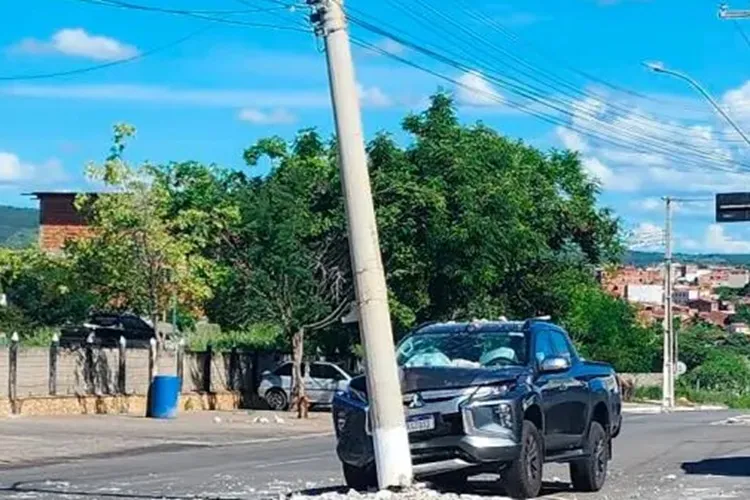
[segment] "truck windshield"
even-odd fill
[[[527,359],[526,339],[523,331],[484,331],[475,333],[434,333],[414,334],[405,339],[399,346],[397,352],[397,361],[400,366],[411,367],[438,366],[443,367],[496,368],[504,366],[526,365]]]

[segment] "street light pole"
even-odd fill
[[[712,106],[734,129],[741,137],[750,147],[750,139],[738,124],[724,111],[710,94],[695,80],[689,76],[681,72],[666,68],[662,63],[653,62],[649,62],[645,65],[654,72],[670,75],[683,80],[687,82],[703,96]]]

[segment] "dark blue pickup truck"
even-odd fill
[[[415,475],[458,488],[473,474],[500,473],[507,494],[517,498],[533,498],[540,493],[544,462],[569,462],[573,487],[581,491],[598,491],[603,487],[612,453],[612,439],[619,434],[621,425],[621,396],[615,373],[610,365],[582,360],[564,330],[545,320],[532,319],[525,321],[488,321],[433,323],[418,328],[398,344],[397,357]],[[377,484],[369,421],[368,384],[363,376],[351,380],[347,390],[337,394],[333,403],[333,416],[337,437],[337,450],[348,486],[361,490]]]

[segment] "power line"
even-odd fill
[[[549,99],[573,108],[580,106],[577,101],[588,99],[604,102],[602,97],[579,89],[571,83],[547,71],[534,66],[505,48],[494,43],[457,21],[451,16],[444,13],[421,0],[414,0],[420,5],[419,14],[413,9],[404,8],[400,3],[390,1],[395,7],[414,19],[416,23],[424,25],[431,32],[435,31],[438,24],[429,20],[424,15],[425,11],[430,11],[453,26],[450,30],[450,40],[459,42],[458,48],[471,58],[475,58],[477,51],[483,52],[488,57],[511,72],[516,72],[536,83],[531,85],[505,72],[501,76],[518,84],[526,86]],[[651,130],[662,130],[667,135],[674,135],[676,131],[686,131],[692,134],[695,130],[678,123],[663,123],[632,108],[624,108],[616,103],[608,102],[608,108],[615,111],[615,115],[629,119],[648,120]],[[736,139],[722,137],[722,132],[717,132],[716,142],[739,143]],[[393,30],[385,22],[377,21],[375,25]],[[497,71],[480,62],[473,65],[485,67],[487,71]],[[473,41],[462,40],[460,32],[467,34]],[[513,61],[513,65],[497,55],[498,52]],[[487,45],[492,50],[482,50],[481,44]],[[450,52],[446,49],[438,48],[444,52]],[[641,124],[635,124],[641,130]],[[453,42],[452,47],[458,45]],[[551,95],[547,96],[548,91]]]
[[[720,158],[694,148],[688,144],[671,142],[657,139],[647,136],[634,134],[630,131],[600,120],[593,116],[589,116],[589,121],[597,121],[593,125],[610,129],[619,136],[625,136],[651,147],[644,152],[652,154],[656,152],[663,155],[669,155],[673,158],[680,158],[681,163],[686,163],[692,160],[700,165],[711,164],[717,169],[732,171],[726,158]],[[354,23],[378,35],[387,37],[422,54],[437,60],[451,67],[464,71],[469,71],[474,69],[449,57],[398,36],[370,23],[350,14],[349,18]],[[568,103],[555,102],[537,91],[526,87],[521,83],[509,81],[505,78],[489,76],[487,78],[513,93],[525,99],[552,109],[573,119],[581,118],[565,107]],[[587,130],[584,135],[602,140],[601,131]],[[576,127],[566,123],[561,124],[556,119],[555,122],[573,130],[581,126]],[[632,150],[637,149],[631,144],[625,148]],[[528,109],[520,105],[521,110],[528,113]],[[749,169],[750,165],[742,165]],[[545,121],[549,121],[549,116],[547,116]]]
[[[596,76],[588,72],[582,70],[562,61],[557,57],[551,55],[536,44],[524,39],[508,27],[499,22],[496,18],[491,17],[479,11],[472,10],[473,6],[468,4],[465,0],[458,0],[458,2],[464,4],[462,10],[478,21],[482,21],[491,26],[514,42],[528,47],[546,59],[561,65],[565,69],[583,78],[594,82],[618,92],[643,100],[663,104],[661,100],[649,95],[640,93]],[[693,109],[697,110],[697,108],[688,108]]]
[[[594,138],[605,144],[643,154],[653,154],[658,153],[683,165],[689,165],[705,167],[706,162],[682,156],[677,156],[671,151],[648,149],[636,144],[624,142],[619,138],[614,138],[606,135],[602,135],[599,131],[566,122],[555,116],[531,109],[526,106],[484,90],[473,87],[444,74],[394,54],[366,41],[353,37],[352,41],[357,45],[398,61],[409,66],[437,77],[454,85],[479,94],[488,99],[530,115],[548,123],[564,127],[586,136]],[[712,169],[733,172],[737,172],[726,165],[717,166]]]
[[[311,29],[306,29],[290,26],[278,25],[267,23],[253,22],[227,18],[204,14],[199,11],[157,8],[118,0],[77,0],[80,2],[94,5],[142,11],[165,13],[184,16],[223,24],[248,27],[257,27],[299,32],[310,33]],[[280,6],[274,8],[260,9],[254,12],[271,12],[280,10]]]
[[[733,20],[732,24],[739,33],[744,40],[747,46],[750,48],[750,38],[737,20]]]
[[[77,0],[81,2],[100,5],[108,5],[137,10],[176,14],[187,15],[225,15],[244,14],[262,12],[268,9],[260,9],[256,8],[252,9],[216,10],[190,9],[178,9],[137,4],[121,0]]]
[[[181,38],[162,46],[156,47],[127,58],[117,60],[72,70],[33,74],[0,76],[0,81],[17,81],[46,79],[87,73],[125,64],[136,61],[177,46],[191,39],[208,30],[209,29],[204,27]]]

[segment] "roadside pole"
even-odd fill
[[[665,237],[664,312],[664,348],[663,355],[664,359],[663,366],[663,396],[662,405],[665,410],[673,409],[674,405],[674,381],[676,364],[675,359],[675,347],[673,326],[672,301],[673,303],[672,284],[672,205],[673,199],[668,196],[664,198],[666,207],[665,228]]]
[[[351,263],[357,301],[360,332],[365,354],[365,363],[378,484],[381,489],[411,485],[412,467],[389,311],[386,285],[379,245],[375,215],[367,164],[359,101],[345,17],[340,0],[307,0],[313,11],[312,18],[317,35],[324,38],[338,145],[342,185],[347,217]]]

